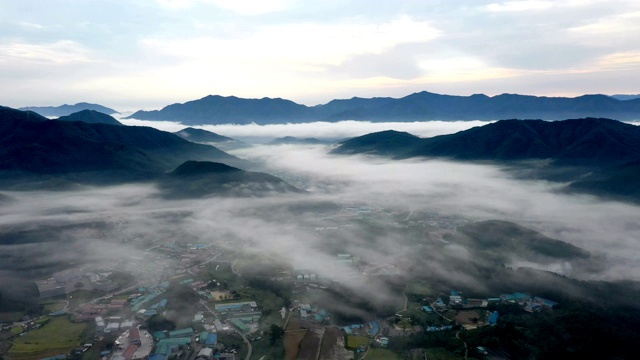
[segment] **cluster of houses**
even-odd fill
[[[376,336],[381,332],[381,328],[378,322],[375,320],[365,324],[353,324],[348,326],[342,327],[342,329],[346,335],[367,336]]]
[[[300,303],[298,305],[301,321],[305,322],[328,323],[331,319],[330,315],[327,310],[316,308],[318,307],[313,307],[309,304]]]
[[[244,333],[249,333],[254,331],[257,329],[258,323],[262,315],[261,311],[258,310],[258,304],[254,301],[247,301],[243,302],[219,303],[214,305],[215,310],[226,320],[234,325]]]
[[[524,310],[530,312],[538,312],[544,309],[552,309],[558,305],[557,302],[537,296],[531,296],[530,294],[519,292],[508,294],[502,294],[498,297],[483,299],[475,299],[463,297],[462,293],[457,291],[451,291],[449,297],[449,301],[447,305],[439,296],[433,304],[436,308],[483,308],[493,303],[514,304],[518,304],[524,306]],[[429,306],[424,306],[423,309],[426,313],[434,310]]]
[[[108,278],[109,273],[99,273],[89,272],[76,268],[53,273],[51,278],[35,281],[41,299],[62,296],[72,293],[80,289],[87,290],[97,290],[105,292],[113,291],[118,288],[117,284]]]

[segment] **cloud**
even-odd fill
[[[264,163],[272,172],[310,193],[259,197],[164,200],[154,184],[140,184],[55,192],[2,192],[14,199],[0,208],[0,238],[38,239],[38,243],[28,242],[0,246],[0,250],[14,260],[0,263],[0,276],[13,278],[11,266],[17,278],[26,281],[48,276],[48,272],[71,266],[85,266],[89,268],[114,268],[132,272],[143,282],[154,283],[164,267],[175,267],[179,264],[145,249],[168,242],[211,243],[228,259],[263,256],[289,267],[331,277],[368,303],[392,307],[398,299],[398,284],[410,277],[420,276],[434,283],[441,282],[464,287],[465,291],[493,292],[490,281],[479,276],[477,267],[488,265],[463,243],[446,243],[442,234],[455,233],[456,227],[469,222],[493,219],[507,220],[540,231],[546,235],[581,247],[593,253],[606,255],[604,269],[585,273],[574,263],[540,262],[522,254],[506,264],[545,269],[583,279],[610,280],[627,279],[640,280],[640,246],[636,240],[640,235],[640,207],[581,195],[568,195],[557,192],[564,184],[517,179],[503,167],[428,159],[397,161],[377,157],[329,155],[325,146],[263,145],[236,152],[246,158]],[[382,269],[399,273],[392,277],[363,277],[359,273],[349,274],[335,262],[336,254],[347,252],[365,262],[365,272],[373,274]],[[18,261],[26,253],[31,255],[29,262]],[[426,224],[408,227],[409,220]],[[153,268],[139,266],[141,260]]]
[[[294,124],[282,124],[260,125],[256,124],[242,125],[229,124],[217,125],[199,125],[194,127],[210,131],[222,135],[251,142],[265,143],[279,137],[290,136],[301,138],[308,138],[312,137],[332,141],[364,135],[368,133],[389,130],[404,131],[422,137],[430,137],[453,133],[489,123],[485,121],[439,121],[417,122],[378,122],[356,121],[342,121],[338,122],[318,122]],[[164,131],[176,132],[189,126],[177,122],[163,121],[150,121],[120,118],[118,120],[127,125],[154,127]]]
[[[67,64],[84,63],[93,61],[90,56],[87,48],[77,42],[70,40],[61,40],[52,43],[44,44],[34,44],[14,42],[6,44],[0,49],[0,62],[5,61],[22,61],[55,64]]]

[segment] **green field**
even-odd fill
[[[63,317],[57,317],[52,319],[45,325],[39,329],[31,331],[15,340],[9,352],[10,358],[30,358],[44,352],[55,352],[63,354],[68,352],[72,349],[81,344],[81,334],[87,325],[79,323],[78,324],[69,322],[67,318]]]
[[[366,359],[369,360],[399,360],[401,359],[398,355],[391,351],[386,349],[374,348],[371,349],[367,351]]]
[[[368,346],[370,342],[370,339],[366,337],[360,336],[355,336],[351,335],[347,337],[347,347],[350,348],[355,349],[362,345]]]

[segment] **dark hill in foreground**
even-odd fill
[[[411,134],[404,132],[400,132],[392,130],[385,131],[367,134],[362,136],[350,139],[343,142],[335,149],[331,151],[336,154],[369,154],[389,156],[393,156],[399,154],[403,154],[419,145],[423,139]]]
[[[41,178],[53,177],[83,182],[115,182],[134,179],[141,180],[169,171],[187,160],[213,160],[233,165],[247,167],[249,163],[226,153],[214,147],[189,142],[173,134],[146,127],[117,126],[99,123],[89,123],[77,121],[52,121],[27,112],[6,108],[0,108],[0,178],[9,183],[16,178],[31,176]]]
[[[640,127],[608,119],[586,118],[551,122],[536,120],[505,120],[453,134],[424,139],[419,145],[403,154],[396,154],[400,157],[429,156],[440,156],[461,159],[504,160],[531,159],[550,159],[558,163],[573,163],[593,165],[620,163],[640,158]]]
[[[100,123],[114,125],[124,125],[111,116],[94,110],[83,110],[66,116],[62,116],[55,120],[62,121],[82,121],[88,123]]]
[[[452,134],[426,138],[417,138],[409,134],[390,131],[369,134],[342,142],[332,153],[337,154],[372,154],[389,156],[399,159],[418,157],[433,157],[469,161],[486,161],[515,165],[522,161],[541,160],[548,163],[537,170],[544,170],[534,175],[531,168],[528,174],[538,177],[571,182],[570,190],[640,201],[640,192],[636,186],[640,181],[640,127],[609,119],[595,118],[585,118],[550,122],[538,120],[504,120]],[[549,174],[554,174],[552,179]]]
[[[204,161],[187,161],[165,176],[160,181],[160,187],[167,198],[197,198],[209,196],[235,196],[248,197],[261,196],[271,193],[282,193],[301,192],[298,189],[276,177],[265,173],[246,171],[220,163]]]
[[[400,98],[357,98],[333,100],[325,104],[310,107],[279,98],[245,99],[232,96],[227,97],[211,95],[181,104],[173,104],[156,111],[137,111],[129,117],[144,120],[160,120],[179,121],[185,124],[222,124],[226,123],[249,124],[300,123],[316,121],[365,120],[380,122],[384,121],[473,120],[490,120],[514,118],[556,120],[571,118],[592,117],[604,117],[625,120],[640,120],[640,99],[620,100],[606,95],[585,95],[573,98],[559,97],[542,97],[513,94],[503,94],[491,97],[483,94],[477,94],[469,96],[456,96],[439,94],[423,91]]]
[[[504,120],[452,134],[420,139],[410,134],[390,131],[369,134],[344,141],[332,152],[338,154],[346,154],[369,153],[390,155],[398,158],[419,157],[445,157],[464,160],[505,160],[550,159],[559,163],[586,163],[590,165],[618,163],[622,163],[640,158],[640,127],[608,119],[586,118],[551,122],[539,120]]]
[[[208,144],[215,146],[225,151],[242,148],[250,147],[251,145],[235,139],[217,134],[213,132],[196,128],[188,127],[186,128],[174,133],[184,139],[192,142]]]

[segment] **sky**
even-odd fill
[[[106,105],[119,111],[148,110],[196,99],[211,94],[251,98],[280,97],[311,106],[337,98],[386,96],[399,97],[423,90],[454,95],[517,93],[544,96],[576,96],[587,93],[640,94],[640,0],[520,0],[510,1],[488,0],[353,1],[333,0],[141,0],[137,1],[55,0],[0,1],[0,104],[9,107],[50,106],[86,101]]]

